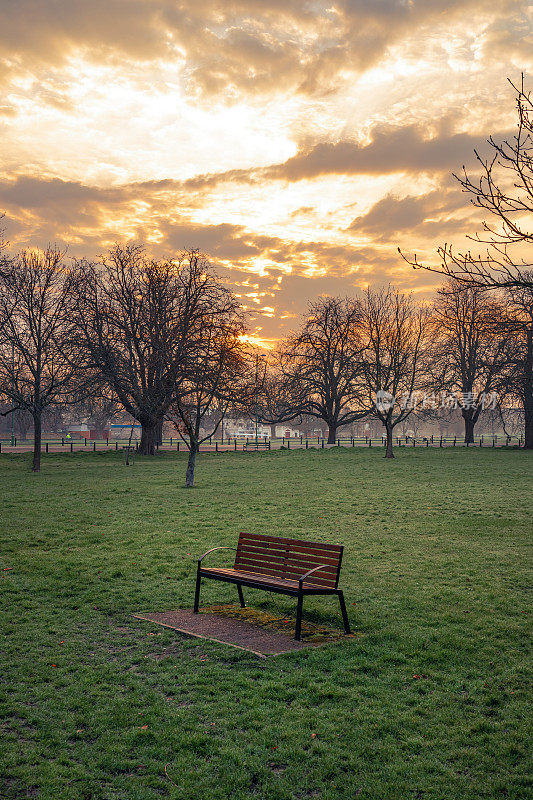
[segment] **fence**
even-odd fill
[[[385,436],[368,437],[339,437],[334,444],[328,444],[324,437],[299,437],[270,439],[266,437],[244,437],[210,437],[200,445],[200,452],[243,452],[318,448],[323,449],[337,447],[383,447],[385,443]],[[410,437],[402,436],[393,438],[393,445],[399,447],[425,448],[472,447],[497,447],[522,446],[522,436],[488,435],[484,434],[477,437],[473,443],[465,444],[462,437]],[[118,451],[127,445],[127,440],[105,439],[96,440],[61,437],[52,438],[44,437],[42,441],[42,451],[47,453],[70,452],[100,452],[112,450]],[[13,445],[10,438],[0,439],[0,453],[8,453],[25,452],[33,449],[33,440],[22,440],[15,438]],[[181,438],[171,437],[162,440],[156,447],[159,451],[179,451],[187,450],[187,443]],[[132,443],[132,447],[138,448],[138,441]]]

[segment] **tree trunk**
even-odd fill
[[[335,444],[336,442],[336,433],[337,427],[336,423],[329,423],[328,428],[328,444]]]
[[[527,329],[527,343],[525,373],[524,390],[523,395],[525,423],[524,438],[524,449],[533,449],[533,329]]]
[[[533,449],[533,397],[531,397],[529,403],[529,407],[525,407],[525,412],[524,449]]]
[[[197,444],[191,442],[190,446],[188,462],[186,471],[186,475],[185,486],[188,488],[192,488],[194,484],[194,480],[195,462],[197,450]]]
[[[139,449],[139,453],[142,455],[155,455],[155,446],[157,439],[158,423],[151,420],[148,422],[141,421],[142,428],[141,435],[141,439]]]
[[[40,472],[41,452],[42,428],[42,422],[41,413],[34,415],[34,444],[32,470],[34,472]]]
[[[474,431],[475,423],[473,417],[469,415],[463,415],[465,425],[465,429],[464,442],[469,444],[474,443]]]
[[[385,458],[394,458],[393,447],[393,429],[390,425],[386,425],[386,445]]]
[[[155,440],[158,445],[162,445],[163,437],[163,420],[161,420],[157,423],[156,428],[156,438]]]

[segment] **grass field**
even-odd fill
[[[532,453],[514,450],[399,450],[395,462],[383,461],[381,450],[341,449],[200,456],[195,490],[183,489],[186,454],[165,454],[124,468],[121,453],[45,455],[42,474],[30,474],[28,456],[0,456],[2,641],[0,699],[0,797],[48,800],[151,800],[156,797],[204,800],[255,798],[259,800],[391,800],[395,799],[527,798],[528,711],[527,636],[528,542],[531,538]],[[234,543],[239,529],[342,543],[347,546],[341,579],[353,628],[363,636],[263,661],[233,648],[184,637],[131,616],[137,610],[164,610],[192,606],[196,557],[211,546]],[[335,598],[308,598],[303,611],[308,620],[341,625]],[[248,589],[244,594],[250,605],[294,616],[295,600]],[[212,581],[203,583],[202,603],[236,601],[236,588]]]

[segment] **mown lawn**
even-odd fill
[[[227,798],[353,800],[527,798],[531,787],[527,784],[527,635],[528,541],[531,537],[532,454],[515,450],[399,450],[394,462],[385,462],[379,450],[341,449],[200,456],[195,490],[184,490],[185,454],[168,454],[124,468],[121,453],[47,456],[40,476],[28,472],[28,456],[0,456],[2,641],[0,699],[0,797],[51,800],[151,800],[157,796],[193,800]],[[214,544],[233,544],[239,529],[346,544],[342,578],[353,628],[364,636],[306,651],[264,660],[232,648],[187,637],[131,617],[137,610],[166,610],[192,606],[196,556]],[[335,598],[308,598],[303,612],[309,620],[341,625]],[[256,607],[294,616],[294,600],[245,589],[246,599]],[[202,603],[237,600],[235,586],[204,582]]]

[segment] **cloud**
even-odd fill
[[[270,237],[257,236],[246,230],[244,226],[225,223],[210,225],[201,225],[185,220],[180,221],[162,221],[158,226],[164,238],[165,245],[171,250],[180,250],[184,248],[198,248],[218,260],[235,260],[240,261],[261,255],[269,246],[277,244],[280,240]]]
[[[442,173],[460,169],[463,164],[474,163],[474,150],[482,150],[487,147],[487,136],[464,132],[454,133],[449,131],[451,120],[445,116],[439,123],[439,131],[433,136],[428,136],[428,130],[423,126],[414,124],[405,126],[378,125],[371,130],[369,144],[362,144],[352,140],[342,140],[335,142],[322,142],[301,150],[294,156],[284,162],[261,168],[237,169],[198,175],[183,182],[182,189],[201,191],[212,189],[223,183],[244,183],[255,184],[270,180],[281,180],[293,182],[337,175],[368,175],[377,176],[403,172],[420,173]],[[493,134],[496,139],[512,136],[510,130]]]
[[[200,7],[186,4],[189,25],[186,34],[173,26],[173,30],[186,52],[188,73],[191,84],[204,95],[225,94],[228,99],[241,93],[276,92],[292,89],[304,95],[325,95],[380,61],[390,47],[401,41],[415,39],[421,28],[442,23],[444,14],[447,24],[453,25],[455,15],[487,8],[483,0],[343,0],[334,3],[312,2],[251,2],[203,3]],[[505,0],[495,0],[490,10],[495,18],[509,5]],[[166,19],[172,24],[172,12],[167,12]]]
[[[201,191],[215,188],[220,184],[235,182],[236,183],[254,183],[261,179],[261,170],[257,169],[253,169],[241,168],[212,173],[200,174],[188,179],[180,185],[185,190]]]
[[[354,219],[346,232],[370,236],[376,241],[390,241],[407,232],[430,237],[437,235],[445,239],[450,233],[462,232],[472,227],[468,217],[453,217],[454,212],[465,211],[465,198],[457,186],[443,186],[438,190],[416,196],[399,197],[389,193],[371,207],[367,213]]]
[[[288,227],[283,237],[258,233],[242,225],[225,222],[216,224],[200,223],[190,218],[188,209],[177,204],[176,184],[172,181],[155,181],[127,184],[106,189],[58,179],[21,176],[0,182],[0,209],[6,209],[5,229],[13,251],[31,245],[45,246],[50,242],[68,248],[68,256],[95,258],[115,242],[133,239],[144,244],[148,252],[157,257],[165,257],[193,246],[205,252],[222,278],[238,295],[250,314],[250,326],[267,338],[275,338],[286,333],[307,306],[307,302],[323,295],[352,295],[368,284],[395,283],[405,288],[428,285],[428,277],[408,270],[393,248],[384,249],[370,244],[361,246],[346,239],[338,243],[320,241],[320,230],[313,241],[298,241]],[[372,226],[372,209],[365,224]],[[415,224],[420,215],[410,217]]]
[[[11,236],[16,232],[15,246],[44,245],[50,241],[62,243],[75,242],[74,253],[80,252],[86,242],[86,255],[94,256],[94,241],[99,240],[98,253],[109,239],[136,238],[161,255],[189,248],[198,248],[218,261],[245,260],[261,255],[271,248],[280,248],[283,243],[280,239],[251,232],[243,226],[228,223],[212,224],[200,224],[191,220],[188,198],[184,198],[185,206],[180,209],[179,185],[172,181],[151,181],[106,188],[85,185],[79,182],[29,176],[21,176],[0,182],[0,209],[6,210]],[[143,206],[139,214],[139,202]]]
[[[527,0],[290,0],[0,0],[0,126],[5,177],[0,173],[0,207],[13,248],[54,242],[68,246],[69,255],[95,257],[115,241],[138,240],[158,258],[192,246],[205,251],[252,312],[255,323],[274,336],[320,294],[351,294],[368,283],[396,283],[422,292],[432,279],[408,269],[396,252],[396,243],[431,249],[446,235],[464,233],[473,212],[448,174],[472,163],[474,148],[487,152],[485,133],[510,128],[514,121],[513,95],[504,78],[531,62]],[[276,320],[266,317],[274,307]]]
[[[467,133],[443,133],[428,139],[422,126],[410,125],[401,127],[379,126],[372,131],[370,144],[362,145],[354,141],[323,142],[297,154],[283,163],[262,170],[263,177],[278,178],[293,181],[318,177],[325,175],[344,175],[357,174],[380,175],[398,172],[441,172],[459,168],[462,164],[472,160],[474,149],[482,148],[486,143],[486,137]]]
[[[107,52],[113,51],[140,59],[152,59],[166,50],[168,45],[158,3],[142,0],[4,0],[0,6],[0,57],[22,57],[31,64],[61,64],[75,51],[87,51],[88,57],[97,60]]]
[[[85,186],[80,183],[61,180],[56,178],[52,179],[24,176],[11,180],[0,181],[0,201],[10,206],[17,206],[24,209],[34,209],[49,206],[68,204],[76,208],[81,204],[99,199],[105,194],[104,190]]]
[[[453,25],[455,14],[473,13],[476,8],[487,10],[482,0],[342,0],[334,3],[291,0],[232,0],[222,3],[218,0],[100,0],[4,0],[0,6],[0,63],[4,58],[15,71],[33,71],[64,64],[75,55],[100,64],[132,61],[153,63],[174,62],[184,66],[183,76],[191,92],[232,103],[238,96],[269,92],[277,93],[290,89],[304,95],[324,95],[379,62],[390,47],[402,40],[413,40],[422,27],[443,22]],[[490,10],[495,23],[511,4],[503,0],[494,0]],[[513,7],[521,7],[522,3],[512,2]]]
[[[349,226],[348,230],[357,232],[393,235],[401,230],[411,230],[416,227],[426,219],[428,212],[428,200],[434,197],[435,193],[418,197],[414,196],[408,196],[400,199],[391,195],[387,196],[374,205],[366,215],[358,217]]]
[[[127,201],[128,191],[119,189],[105,189],[87,186],[78,182],[66,181],[55,178],[43,178],[27,176],[21,176],[15,179],[0,181],[0,207],[12,212],[17,216],[22,212],[30,213],[34,220],[39,219],[50,226],[51,239],[63,229],[81,226],[95,227],[101,224],[104,208],[121,205]]]
[[[493,62],[498,61],[502,63],[512,61],[524,72],[530,71],[533,66],[533,6],[529,4],[517,3],[515,7],[515,13],[508,15],[504,18],[497,18],[492,24],[488,26],[482,37],[482,50],[484,58]]]
[[[386,272],[394,267],[388,254],[370,245],[352,244],[339,229],[340,242],[321,241],[320,217],[311,213],[310,222],[315,228],[315,238],[310,241],[297,241],[289,225],[280,236],[259,233],[242,224],[224,222],[212,224],[196,222],[192,217],[188,194],[180,195],[179,184],[173,181],[151,181],[106,188],[85,185],[79,182],[27,176],[0,181],[0,209],[5,210],[8,233],[15,248],[56,242],[68,245],[71,254],[92,257],[115,240],[134,239],[143,242],[155,255],[162,256],[188,248],[198,248],[209,255],[215,263],[249,271],[267,271],[274,265],[279,265],[280,274],[292,273],[315,279],[327,275],[331,277]],[[388,193],[365,214],[355,218],[344,233],[368,236],[375,242],[394,241],[399,233],[409,231],[428,236],[437,236],[444,230],[464,230],[463,218],[454,219],[454,213],[465,206],[462,194],[448,180],[439,189],[421,196],[397,197]],[[312,208],[297,209],[310,215]]]

